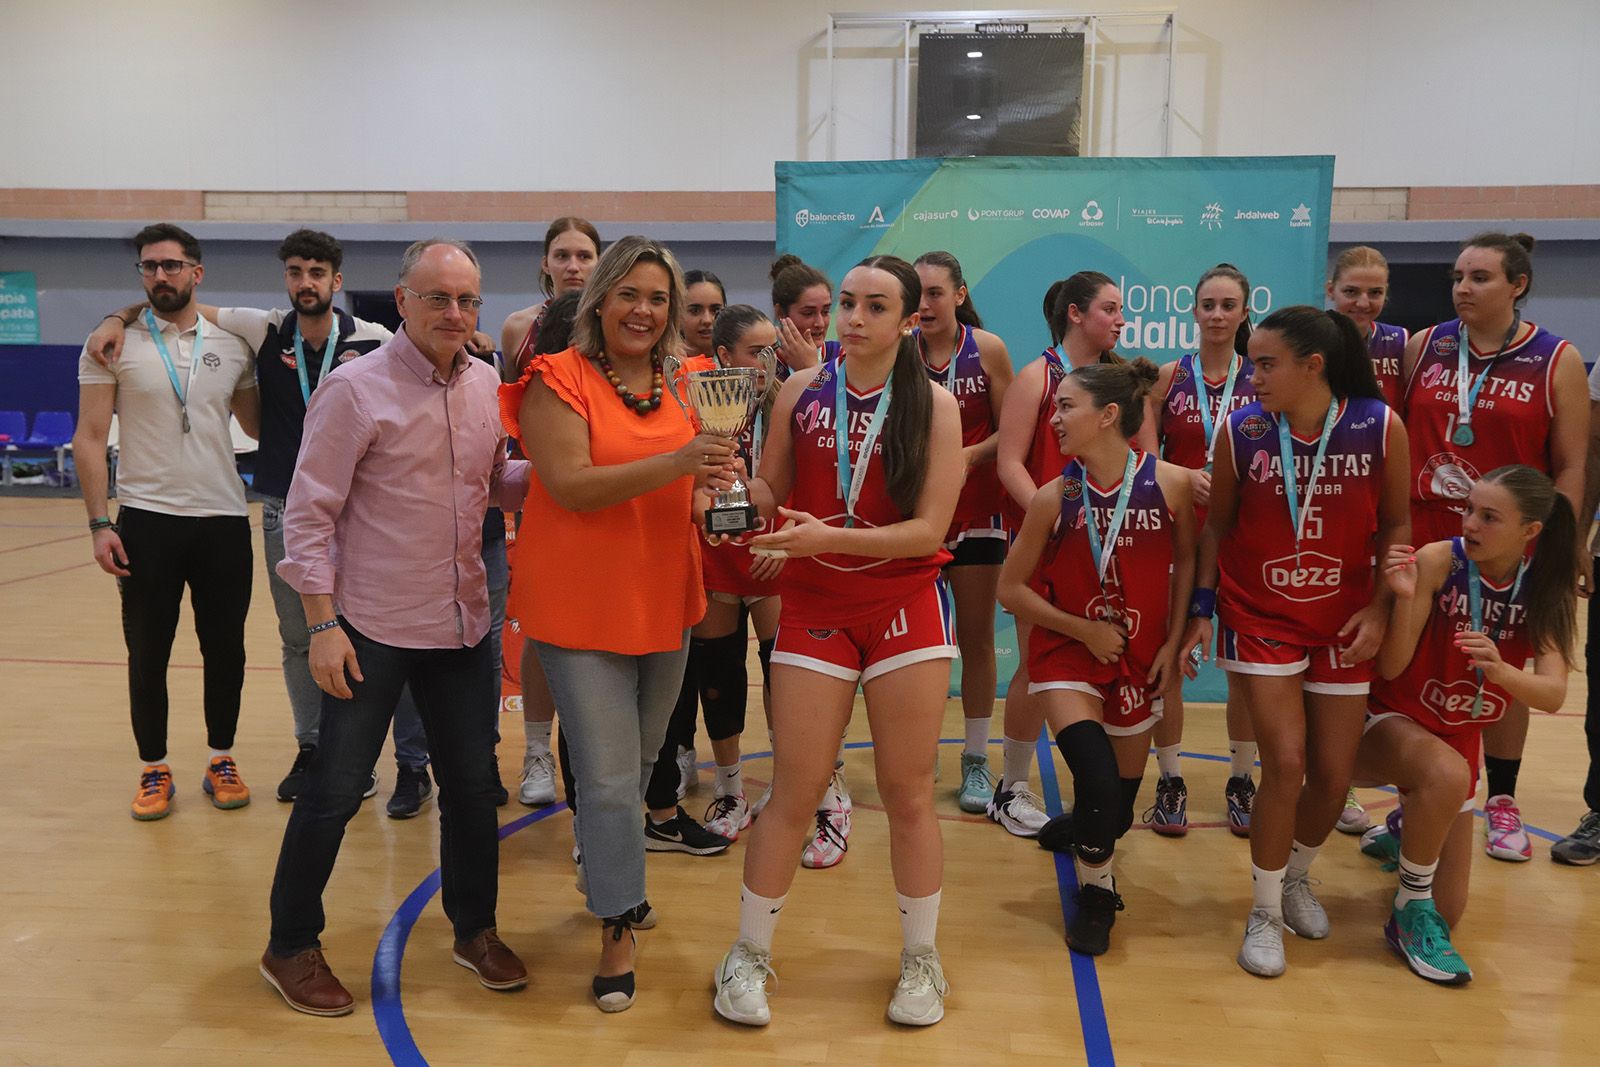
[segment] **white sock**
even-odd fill
[[[1080,859],[1074,856],[1074,867],[1080,886],[1095,886],[1114,893],[1114,886],[1112,865],[1110,861],[1098,866],[1088,866]]]
[[[227,749],[210,749],[210,760],[214,760],[221,757],[231,757],[231,752]]]
[[[777,898],[766,898],[755,893],[746,886],[741,886],[739,937],[754,943],[764,951],[770,952],[779,915],[787,896]]]
[[[1291,881],[1307,877],[1310,867],[1320,851],[1321,846],[1305,846],[1297,840],[1293,842],[1291,854],[1287,865],[1285,879]]]
[[[986,756],[992,718],[987,716],[980,718],[968,718],[964,720],[965,726],[965,745],[964,752],[971,755]]]
[[[1282,921],[1282,892],[1286,873],[1284,869],[1266,871],[1252,864],[1253,902],[1254,908],[1265,910],[1274,918]]]
[[[845,737],[841,737],[837,753],[835,767],[837,769],[842,769],[844,765],[846,750],[846,744]]]
[[[719,797],[732,795],[737,796],[743,795],[744,789],[742,778],[742,763],[737,762],[728,766],[718,765],[716,769],[715,782],[715,796]]]
[[[549,754],[553,721],[533,721],[524,719],[525,745],[527,753],[537,755]]]
[[[1159,771],[1161,778],[1174,778],[1181,777],[1180,754],[1181,743],[1167,746],[1157,746],[1156,751]]]
[[[899,910],[903,937],[903,946],[907,949],[933,946],[935,941],[942,890],[925,897],[913,898],[897,893],[896,897]]]
[[[1003,788],[1012,791],[1020,787],[1025,787],[1029,782],[1033,765],[1035,744],[1031,741],[1019,741],[1006,736],[1003,741]]]
[[[836,779],[831,779],[820,804],[819,810],[831,810],[842,807],[838,791],[835,785]]]
[[[161,757],[148,761],[141,761],[139,767],[141,775],[146,768],[159,766],[167,763],[167,755],[163,754]]]
[[[1414,900],[1431,900],[1434,877],[1439,864],[1437,860],[1430,864],[1418,864],[1407,859],[1402,852],[1399,858],[1399,884],[1394,900],[1395,910],[1403,909],[1406,904]]]
[[[1253,777],[1254,766],[1257,758],[1258,746],[1255,741],[1235,741],[1230,739],[1229,746],[1231,768],[1230,772],[1231,776],[1245,778]]]

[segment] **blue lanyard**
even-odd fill
[[[1288,417],[1286,413],[1280,414],[1277,420],[1284,489],[1295,538],[1296,566],[1299,567],[1300,547],[1306,517],[1319,480],[1332,430],[1337,420],[1340,401],[1335,397],[1330,402],[1318,442],[1306,489],[1306,508],[1301,510]]]
[[[1467,560],[1469,613],[1472,631],[1485,633],[1493,643],[1497,644],[1510,630],[1510,617],[1527,568],[1527,562],[1525,558],[1519,564],[1513,584],[1504,604],[1503,612],[1493,632],[1484,630],[1482,580],[1476,562]],[[1478,686],[1470,716],[1477,719],[1483,715],[1484,676],[1481,669],[1476,671]]]
[[[195,364],[199,359],[203,344],[204,317],[197,317],[195,327],[195,338],[192,348],[187,377],[182,387],[180,387],[176,369],[152,310],[146,307],[145,314],[146,324],[167,372],[172,387],[180,405],[182,432],[186,434],[192,430],[187,408],[187,393],[193,381]]]
[[[299,321],[297,316],[293,340],[298,378],[304,403],[308,405],[312,387],[309,382],[305,366],[305,356]],[[318,385],[328,375],[339,335],[337,315],[335,315],[325,346],[320,372],[318,378]]]
[[[1115,551],[1116,544],[1128,510],[1139,455],[1135,450],[1129,449],[1122,480],[1103,545],[1091,504],[1087,467],[1083,467],[1085,475],[1085,526],[1092,558],[1096,568],[1103,598],[1105,594],[1105,578]]]
[[[1511,327],[1496,353],[1491,357],[1475,382],[1470,380],[1470,348],[1469,331],[1466,323],[1462,320],[1459,331],[1457,392],[1458,396],[1458,409],[1457,426],[1452,436],[1452,443],[1465,447],[1475,443],[1475,433],[1471,426],[1476,400],[1495,363],[1513,340],[1521,325],[1521,317],[1519,312],[1514,314]]]
[[[1228,369],[1226,383],[1220,401],[1217,420],[1213,420],[1210,410],[1208,394],[1199,353],[1195,353],[1192,364],[1195,391],[1202,423],[1202,429],[1206,444],[1205,453],[1205,472],[1211,473],[1217,437],[1214,423],[1219,427],[1226,419],[1235,390],[1237,375],[1243,362],[1237,354],[1233,355]]]
[[[944,385],[947,391],[954,392],[954,382],[956,377],[958,358],[965,344],[969,328],[962,324],[958,324],[958,331],[957,342],[952,351],[949,362],[944,372]],[[924,365],[927,367],[926,352],[921,331],[918,332],[919,350],[923,353]],[[929,366],[930,371],[938,372]]]
[[[846,527],[854,527],[855,509],[864,486],[866,472],[870,464],[873,449],[881,432],[890,402],[892,389],[892,377],[885,380],[875,409],[866,427],[857,467],[852,467],[849,444],[849,419],[844,361],[840,359],[835,364],[835,433],[838,457],[837,471],[840,491],[846,505]]]

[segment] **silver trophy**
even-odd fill
[[[698,431],[723,437],[736,442],[748,428],[776,384],[776,358],[765,352],[761,368],[729,367],[683,372],[680,362],[670,361],[666,371],[668,385],[675,399],[691,417]],[[712,504],[704,514],[705,529],[711,535],[734,535],[748,532],[758,527],[760,520],[743,481],[737,480],[729,490],[712,493]],[[686,397],[679,394],[680,378]]]

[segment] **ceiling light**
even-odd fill
[[[966,118],[973,121],[980,120],[982,116],[979,114],[968,114]]]
[[[979,51],[970,51],[966,54],[968,58],[980,58],[983,56],[983,52]]]

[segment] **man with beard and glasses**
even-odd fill
[[[331,368],[374,350],[394,336],[385,326],[356,318],[332,305],[334,295],[342,290],[342,247],[331,234],[300,228],[287,236],[278,249],[291,308],[267,310],[196,305],[202,317],[244,338],[255,352],[262,411],[260,445],[252,489],[262,497],[264,556],[281,639],[283,672],[293,717],[298,754],[276,792],[279,801],[292,802],[300,791],[320,738],[321,694],[307,667],[310,641],[300,597],[274,570],[284,557],[283,512],[303,434],[304,419],[311,394]],[[395,790],[388,803],[389,816],[402,819],[415,816],[433,795],[426,738],[409,689],[405,688],[395,710],[393,733],[397,773]],[[491,604],[502,621],[508,578],[503,517],[493,508],[485,522],[483,552],[490,579]],[[144,313],[140,303],[106,317],[89,340],[90,354],[109,365],[118,357],[126,327]],[[479,331],[467,347],[476,354],[493,352],[493,340]],[[365,796],[374,795],[378,779],[374,772]],[[492,630],[498,648],[499,629]]]
[[[253,437],[259,432],[260,401],[254,378],[252,352],[242,339],[201,320],[193,296],[204,275],[199,242],[172,224],[156,224],[136,234],[137,265],[150,304],[130,326],[122,359],[108,369],[92,359],[87,345],[79,362],[80,402],[73,452],[98,565],[118,579],[128,663],[131,718],[142,767],[131,815],[150,821],[168,815],[175,785],[167,757],[168,694],[166,676],[184,589],[188,586],[204,668],[204,715],[211,755],[201,787],[217,808],[236,809],[251,798],[232,755],[245,667],[244,626],[251,593],[252,548],[244,487],[235,467],[230,415]],[[116,521],[109,517],[107,443],[113,411],[120,417],[119,509]]]

